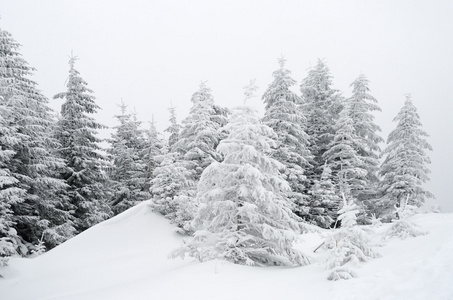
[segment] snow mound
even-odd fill
[[[0,299],[16,300],[35,299],[244,299],[374,299],[453,299],[453,214],[428,214],[416,215],[408,219],[430,233],[426,235],[404,239],[391,238],[386,241],[386,245],[377,249],[383,256],[360,265],[356,271],[358,277],[348,280],[330,281],[326,279],[330,271],[325,269],[323,257],[327,253],[320,251],[314,252],[328,231],[303,235],[303,242],[298,246],[319,262],[311,265],[295,268],[273,267],[263,268],[242,266],[220,261],[200,263],[191,259],[168,259],[169,253],[180,245],[182,237],[174,232],[174,227],[159,215],[152,213],[149,208],[149,202],[145,202],[111,219],[97,225],[45,254],[32,259],[12,258],[8,267],[0,269],[4,278],[0,280]],[[380,229],[381,233],[387,231],[390,224],[383,224]]]

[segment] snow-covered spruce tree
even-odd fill
[[[341,204],[341,199],[338,195],[338,192],[332,179],[332,170],[325,163],[320,179],[316,180],[312,188],[311,197],[310,217],[312,223],[314,223],[323,228],[329,228],[338,217],[337,213]]]
[[[296,231],[300,230],[298,217],[292,212],[290,200],[284,197],[284,193],[290,189],[288,183],[280,176],[279,169],[283,167],[279,162],[268,156],[275,145],[276,136],[271,128],[261,123],[254,110],[245,106],[234,109],[230,122],[224,127],[229,134],[227,138],[221,141],[217,149],[225,156],[223,162],[214,162],[204,170],[197,188],[197,198],[200,204],[192,225],[196,230],[193,237],[185,241],[184,245],[173,253],[174,257],[179,256],[184,257],[186,253],[202,261],[218,258],[225,259],[234,263],[259,266],[280,265],[290,266],[307,264],[310,260],[299,251],[293,248],[293,243],[297,237]]]
[[[149,123],[149,128],[145,130],[145,136],[143,149],[142,154],[143,159],[147,166],[147,184],[146,189],[149,190],[151,181],[153,177],[153,173],[158,165],[157,157],[167,152],[166,146],[164,140],[161,135],[158,131],[155,125],[154,119]]]
[[[333,234],[328,237],[325,242],[324,248],[328,249],[329,253],[326,259],[326,267],[333,270],[328,277],[329,280],[349,279],[357,277],[357,273],[351,268],[356,266],[361,262],[365,262],[372,258],[379,257],[379,254],[373,250],[369,243],[370,242],[366,232],[359,227],[356,222],[359,211],[353,200],[347,202],[343,193],[343,206],[339,213],[338,219],[341,221],[341,229],[335,229]]]
[[[358,195],[366,188],[367,183],[366,179],[367,171],[365,165],[365,160],[357,151],[361,146],[362,139],[358,137],[355,131],[352,118],[350,116],[350,104],[346,103],[335,125],[335,134],[333,139],[329,145],[329,149],[322,155],[326,163],[332,171],[333,177],[338,187],[339,194],[343,194],[349,199],[353,198],[357,199]]]
[[[53,99],[64,99],[61,109],[61,116],[57,125],[56,136],[62,145],[58,153],[65,161],[66,167],[61,175],[69,187],[66,192],[73,207],[73,216],[78,233],[110,217],[112,213],[108,203],[108,199],[106,167],[107,166],[106,157],[100,152],[100,148],[97,143],[101,141],[96,135],[98,130],[106,127],[96,122],[90,115],[96,113],[99,108],[91,91],[74,66],[77,57],[71,57],[69,61],[70,69],[67,84],[67,91],[55,95]]]
[[[179,135],[181,129],[181,125],[177,122],[176,115],[176,107],[171,106],[169,109],[170,115],[170,126],[163,131],[168,132],[169,136],[168,141],[168,146],[170,150],[174,144],[178,141]]]
[[[196,204],[194,201],[196,190],[196,184],[194,180],[196,173],[187,166],[189,164],[185,161],[180,159],[180,155],[174,151],[163,155],[155,157],[159,164],[154,171],[150,189],[152,197],[151,207],[154,211],[158,212],[178,226],[178,232],[182,233],[191,232],[189,228],[184,229],[185,225],[192,220],[196,209]]]
[[[54,121],[51,110],[48,106],[48,100],[38,91],[36,83],[29,79],[32,74],[33,70],[21,56],[19,52],[19,44],[15,42],[10,33],[0,29],[0,109],[1,129],[0,133],[1,165],[2,176],[0,186],[0,192],[4,219],[3,226],[0,230],[0,239],[11,242],[14,247],[1,255],[11,254],[11,249],[22,255],[28,255],[35,247],[41,238],[47,248],[53,247],[73,236],[74,232],[69,212],[69,203],[62,192],[66,187],[64,181],[58,179],[59,172],[64,166],[64,162],[55,155],[53,150],[59,147],[58,143],[52,136]]]
[[[171,133],[170,137],[174,138],[168,141],[174,144],[168,147],[168,153],[158,155],[154,157],[154,163],[156,167],[153,170],[150,191],[152,197],[151,208],[165,217],[178,226],[178,232],[185,233],[184,227],[187,222],[191,221],[196,210],[196,206],[193,200],[196,192],[196,184],[195,180],[196,172],[191,167],[190,163],[182,159],[182,154],[175,149],[174,145],[178,139],[179,131],[179,126],[176,121],[175,114],[175,109],[170,109],[170,127],[165,130]]]
[[[200,86],[197,92],[194,93],[191,99],[193,104],[189,112],[189,116],[182,121],[183,125],[178,141],[173,145],[174,149],[182,155],[182,159],[190,163],[190,168],[196,171],[196,175],[194,179],[198,183],[198,181],[204,169],[214,161],[220,161],[223,157],[215,150],[222,136],[219,132],[219,128],[226,124],[226,110],[220,108],[214,104],[214,100],[210,90],[203,81]]]
[[[304,110],[307,120],[305,131],[309,135],[310,149],[311,153],[314,157],[313,168],[306,173],[310,181],[319,180],[323,167],[325,161],[323,157],[324,152],[329,149],[329,145],[333,139],[335,130],[334,129],[335,123],[338,118],[341,107],[341,97],[336,89],[332,89],[332,76],[329,69],[325,63],[319,59],[315,67],[310,69],[307,76],[302,82],[301,86],[302,98],[304,102]]]
[[[143,159],[144,144],[145,146],[144,134],[140,127],[140,123],[130,114],[126,112],[127,107],[122,101],[121,106],[121,115],[116,116],[120,123],[116,128],[110,140],[110,147],[108,151],[113,161],[113,165],[108,173],[112,182],[112,188],[113,198],[109,201],[114,213],[118,214],[133,206],[141,201],[146,200],[150,198],[149,187],[148,165]]]
[[[382,216],[390,214],[395,204],[398,206],[402,199],[409,197],[409,204],[418,207],[424,203],[425,199],[435,197],[431,193],[425,190],[422,185],[429,180],[428,175],[430,171],[426,166],[431,162],[425,150],[432,150],[432,148],[425,138],[429,136],[422,128],[422,123],[415,107],[412,102],[410,95],[406,95],[406,100],[403,107],[394,119],[397,124],[396,128],[389,134],[387,141],[387,146],[383,153],[385,155],[385,159],[381,165],[379,173],[382,177],[380,188],[384,195],[381,199],[377,200],[375,206],[379,211],[375,212]]]
[[[3,105],[5,103],[4,98],[0,96],[0,126],[0,212],[0,267],[7,265],[8,257],[18,253],[18,247],[23,243],[14,228],[14,217],[12,209],[13,205],[18,204],[24,196],[26,191],[16,186],[19,182],[13,175],[8,168],[8,165],[15,153],[15,151],[6,149],[13,149],[15,144],[20,140],[15,134],[17,134],[8,126],[4,116],[12,113],[8,111],[8,107]]]
[[[379,166],[379,155],[381,151],[379,143],[384,142],[383,138],[378,134],[381,130],[379,126],[375,124],[374,119],[373,112],[381,111],[376,99],[370,94],[369,81],[362,73],[351,85],[353,88],[353,94],[347,101],[349,104],[349,114],[351,118],[354,129],[359,141],[356,146],[356,151],[363,159],[364,167],[367,171],[366,181],[366,185],[362,191],[358,196],[360,200],[367,201],[375,196],[377,188],[378,180],[377,174]]]
[[[186,231],[191,231],[185,224],[192,219],[197,206],[194,197],[196,193],[196,186],[204,169],[212,162],[219,161],[223,158],[215,149],[222,137],[222,133],[218,130],[226,123],[227,111],[215,105],[210,90],[205,83],[201,83],[198,91],[194,93],[191,100],[193,104],[188,117],[182,121],[183,126],[177,140],[172,146],[168,155],[160,158],[162,162],[160,167],[155,170],[155,177],[152,181],[151,192],[153,196],[153,209],[161,213]],[[172,186],[166,186],[170,181]],[[170,122],[173,123],[171,115]]]
[[[272,128],[276,133],[278,137],[278,147],[272,151],[272,157],[281,163],[285,166],[284,174],[286,179],[290,186],[291,190],[287,195],[294,203],[294,210],[297,214],[305,219],[309,220],[309,204],[307,191],[308,187],[307,179],[305,175],[305,169],[309,168],[312,157],[308,148],[308,136],[303,129],[306,121],[301,108],[301,98],[289,89],[296,84],[295,80],[291,78],[291,72],[285,68],[286,59],[282,58],[279,59],[279,69],[273,72],[274,80],[269,86],[262,98],[265,104],[266,111],[263,120],[264,124]]]

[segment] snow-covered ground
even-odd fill
[[[163,218],[151,212],[145,202],[112,219],[97,225],[47,253],[32,259],[13,258],[7,267],[0,269],[0,300],[27,299],[196,299],[277,299],[420,299],[453,299],[453,214],[422,214],[413,216],[409,219],[430,233],[426,235],[402,240],[394,238],[389,240],[381,247],[376,248],[383,256],[362,264],[357,270],[359,278],[331,282],[326,279],[329,274],[322,261],[325,254],[323,250],[313,251],[322,241],[320,234],[302,235],[304,241],[299,246],[318,261],[309,266],[293,268],[269,267],[265,268],[241,266],[222,261],[198,262],[190,258],[184,260],[167,258],[169,253],[181,243],[182,237],[174,232],[174,227]],[[388,223],[376,230],[381,233],[389,227]],[[373,241],[380,240],[377,235]]]

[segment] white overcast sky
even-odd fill
[[[68,55],[72,52],[80,58],[76,66],[95,93],[98,105],[103,109],[95,117],[108,126],[116,125],[114,115],[120,113],[117,104],[123,99],[131,110],[135,108],[139,119],[146,122],[154,118],[160,131],[168,125],[168,108],[171,102],[176,106],[179,121],[187,116],[191,96],[202,80],[212,89],[216,103],[230,108],[243,102],[243,86],[256,77],[260,97],[272,79],[272,73],[277,67],[277,58],[283,55],[288,59],[287,66],[299,84],[319,57],[325,60],[333,76],[334,87],[342,91],[345,97],[351,94],[350,83],[362,72],[370,79],[371,93],[377,98],[383,111],[375,116],[385,139],[395,125],[392,120],[404,103],[404,94],[411,93],[425,129],[431,136],[428,141],[433,145],[431,182],[426,187],[435,194],[444,211],[453,211],[453,198],[451,194],[453,179],[453,1],[398,1],[306,1],[262,0],[196,1],[121,1],[79,0],[75,1],[45,0],[2,0],[0,7],[0,27],[10,32],[22,46],[21,53],[31,66],[37,69],[33,78],[47,97],[65,90],[65,81],[68,75]],[[259,97],[250,102],[262,112],[262,103]],[[62,100],[51,100],[51,106],[58,110]]]

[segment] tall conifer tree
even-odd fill
[[[333,139],[335,131],[334,128],[336,120],[338,119],[342,104],[338,91],[332,88],[332,76],[329,69],[325,63],[319,59],[315,67],[310,69],[307,76],[302,82],[301,86],[302,98],[304,102],[305,113],[307,118],[306,132],[309,136],[310,148],[311,153],[314,157],[313,167],[311,174],[307,174],[311,180],[319,180],[323,167],[325,161],[323,157],[324,152],[329,149],[329,145]]]
[[[196,231],[193,238],[186,243],[175,255],[182,255],[188,253],[202,261],[217,258],[221,258],[239,264],[266,266],[267,265],[303,265],[309,262],[308,258],[299,251],[293,248],[293,243],[296,238],[295,231],[300,230],[297,216],[291,212],[291,202],[282,194],[290,187],[277,171],[283,166],[269,155],[277,137],[271,128],[261,123],[251,108],[243,106],[235,109],[230,122],[224,129],[229,133],[228,137],[220,142],[218,149],[226,157],[222,163],[214,162],[204,170],[199,183],[197,198],[201,203],[192,224]]]
[[[170,126],[164,130],[164,131],[169,133],[168,144],[169,150],[171,149],[174,144],[178,141],[181,128],[181,125],[177,122],[176,113],[176,108],[172,106],[169,108],[170,116]]]
[[[277,148],[272,152],[272,157],[277,160],[285,166],[284,172],[285,178],[290,185],[291,189],[288,195],[293,201],[295,205],[294,210],[301,216],[307,217],[308,210],[308,198],[307,191],[308,185],[305,170],[309,168],[312,157],[308,148],[308,135],[305,133],[304,128],[306,121],[301,108],[301,98],[289,89],[296,84],[295,80],[291,78],[291,72],[285,68],[286,59],[283,57],[278,60],[280,68],[273,73],[274,80],[269,86],[262,98],[265,104],[266,109],[263,121],[276,132],[279,142]]]
[[[343,194],[349,199],[357,199],[358,195],[365,190],[367,185],[366,176],[368,172],[365,167],[365,159],[357,152],[361,145],[361,139],[357,136],[350,113],[350,104],[346,103],[335,126],[335,134],[333,140],[329,145],[329,149],[325,152],[323,156],[327,164],[332,171],[334,180],[338,185],[338,191],[340,195]]]
[[[144,132],[139,128],[141,123],[135,120],[134,116],[126,111],[127,107],[124,103],[121,103],[121,115],[116,116],[120,123],[115,129],[117,130],[112,135],[110,142],[111,146],[108,152],[112,157],[113,165],[110,171],[110,178],[113,182],[113,197],[110,203],[115,213],[119,213],[133,206],[139,202],[151,198],[148,190],[149,186],[149,175],[148,165],[144,160],[143,154],[145,143]]]
[[[74,231],[69,213],[69,203],[62,192],[66,187],[64,181],[58,179],[59,170],[64,167],[63,161],[57,158],[53,151],[60,146],[52,136],[54,121],[51,109],[48,106],[48,100],[38,91],[36,83],[29,79],[34,69],[29,66],[19,53],[19,44],[15,42],[10,33],[0,30],[0,97],[1,129],[0,134],[1,162],[0,167],[5,177],[0,186],[4,210],[8,230],[0,230],[2,240],[6,238],[14,244],[15,251],[23,255],[27,254],[41,241],[48,248],[54,247],[72,236]]]
[[[182,121],[183,125],[177,142],[172,146],[182,155],[182,159],[190,163],[191,167],[197,173],[193,181],[198,182],[202,172],[208,165],[215,161],[221,161],[222,157],[215,149],[222,138],[218,129],[226,124],[226,111],[220,108],[214,103],[214,99],[209,89],[203,81],[198,89],[193,95],[191,99],[193,104],[189,112],[189,116]]]
[[[381,151],[379,143],[384,142],[383,138],[378,134],[381,130],[379,126],[375,124],[373,112],[381,111],[376,99],[370,94],[369,81],[362,73],[351,85],[353,88],[353,94],[347,101],[349,104],[349,114],[351,118],[355,133],[357,135],[359,143],[357,145],[356,151],[364,159],[364,167],[367,171],[366,182],[366,186],[359,197],[362,200],[366,200],[373,196],[375,193],[378,182],[377,172],[379,168],[379,156]]]
[[[108,204],[108,191],[106,191],[106,169],[107,165],[106,159],[97,143],[102,141],[96,135],[98,130],[106,127],[98,123],[90,115],[96,113],[99,108],[91,91],[75,67],[76,57],[71,57],[69,61],[70,70],[67,85],[67,91],[55,95],[54,99],[64,99],[61,111],[61,117],[58,123],[56,135],[62,146],[59,150],[59,154],[65,161],[66,167],[62,175],[68,186],[67,194],[74,209],[74,217],[78,231],[80,232],[111,216],[111,210]]]
[[[167,152],[166,146],[164,141],[161,135],[158,131],[155,125],[154,119],[149,123],[149,128],[144,131],[145,136],[144,141],[143,150],[141,156],[146,164],[147,166],[147,188],[149,191],[150,185],[150,181],[152,180],[154,171],[157,167],[159,163],[158,162],[157,157]]]
[[[434,197],[432,193],[424,189],[423,184],[429,180],[429,173],[428,164],[430,164],[430,159],[426,151],[433,149],[426,139],[429,135],[421,128],[422,124],[416,108],[413,103],[410,95],[406,95],[406,100],[403,107],[394,119],[397,123],[396,127],[389,135],[387,141],[387,146],[383,153],[385,157],[380,169],[379,173],[382,177],[380,187],[384,194],[384,197],[376,203],[381,214],[389,213],[389,210],[392,210],[394,205],[399,205],[403,199],[408,198],[408,204],[417,206],[421,206],[424,202],[426,198],[430,198]]]

